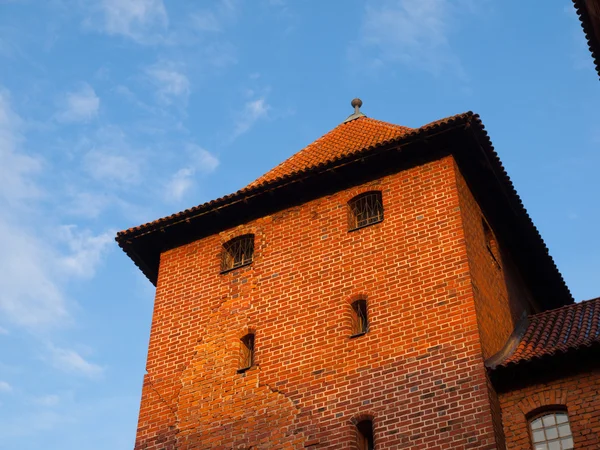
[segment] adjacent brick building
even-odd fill
[[[600,405],[596,346],[600,340],[600,300],[576,304],[504,170],[478,116],[468,112],[413,129],[368,118],[359,111],[360,101],[354,100],[355,113],[337,127],[239,192],[117,234],[118,243],[157,288],[135,449],[377,449],[434,449],[573,448],[596,448],[600,433]]]

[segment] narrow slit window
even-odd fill
[[[486,221],[482,218],[482,224],[484,232],[485,241],[487,249],[491,256],[496,266],[500,269],[500,256],[498,247],[496,239],[490,227]]]
[[[555,411],[536,417],[529,421],[530,430],[532,442],[532,448],[535,450],[570,450],[574,448],[573,438],[567,413],[564,411]]]
[[[367,308],[367,302],[363,299],[354,301],[351,305],[352,321],[352,326],[351,337],[355,337],[360,336],[368,332],[369,326]]]
[[[357,431],[357,446],[359,450],[374,450],[374,443],[373,424],[371,420],[363,420],[356,425]]]
[[[250,234],[234,238],[223,245],[221,261],[221,272],[225,272],[252,263],[254,254],[254,235]]]
[[[254,347],[255,337],[253,333],[249,333],[240,340],[240,344],[239,367],[238,372],[241,373],[249,369],[253,366],[254,362]]]
[[[379,191],[371,191],[359,195],[355,197],[348,202],[348,226],[350,231],[383,221],[384,216],[381,192]]]

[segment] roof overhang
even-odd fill
[[[576,374],[597,370],[600,366],[600,342],[595,342],[589,345],[575,348],[571,348],[566,351],[558,351],[552,354],[547,354],[541,357],[510,364],[506,366],[499,366],[495,368],[488,367],[488,372],[491,381],[497,392],[505,392],[523,388],[533,384],[542,384],[553,380],[565,378]]]
[[[397,138],[267,183],[243,189],[235,193],[147,224],[118,233],[116,241],[155,286],[157,281],[161,253],[246,222],[364,182],[448,155],[452,155],[503,246],[510,253],[540,306],[544,310],[572,303],[573,299],[545,244],[525,209],[498,157],[478,115],[468,112],[429,125]]]
[[[573,0],[578,15],[579,15],[582,25],[592,56],[595,66],[600,78],[600,0]]]

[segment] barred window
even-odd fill
[[[255,337],[253,333],[249,333],[240,340],[239,368],[238,371],[240,373],[244,372],[253,366],[254,362],[254,345]]]
[[[221,272],[225,272],[252,263],[254,251],[254,234],[248,234],[232,239],[223,245],[221,261]]]
[[[367,312],[367,302],[363,299],[354,301],[351,305],[352,311],[352,326],[351,337],[356,337],[360,336],[364,334],[368,331],[369,327],[368,317]]]
[[[348,226],[350,231],[383,221],[383,208],[381,192],[379,191],[371,191],[359,195],[355,197],[348,202]]]
[[[356,425],[357,431],[357,446],[359,450],[374,450],[374,443],[373,424],[371,420],[363,420]]]
[[[574,448],[572,433],[570,428],[568,416],[565,411],[555,411],[536,417],[529,422],[533,448],[535,450],[569,450]]]
[[[491,256],[494,263],[498,268],[501,268],[500,263],[500,256],[498,247],[496,239],[489,225],[485,219],[482,219],[482,227],[483,227],[486,246],[488,251]]]

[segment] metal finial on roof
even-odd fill
[[[361,105],[362,107],[362,100],[358,98],[354,98],[351,102],[351,105],[354,109],[354,113],[347,118],[343,123],[348,122],[360,117],[367,117],[360,110]]]

